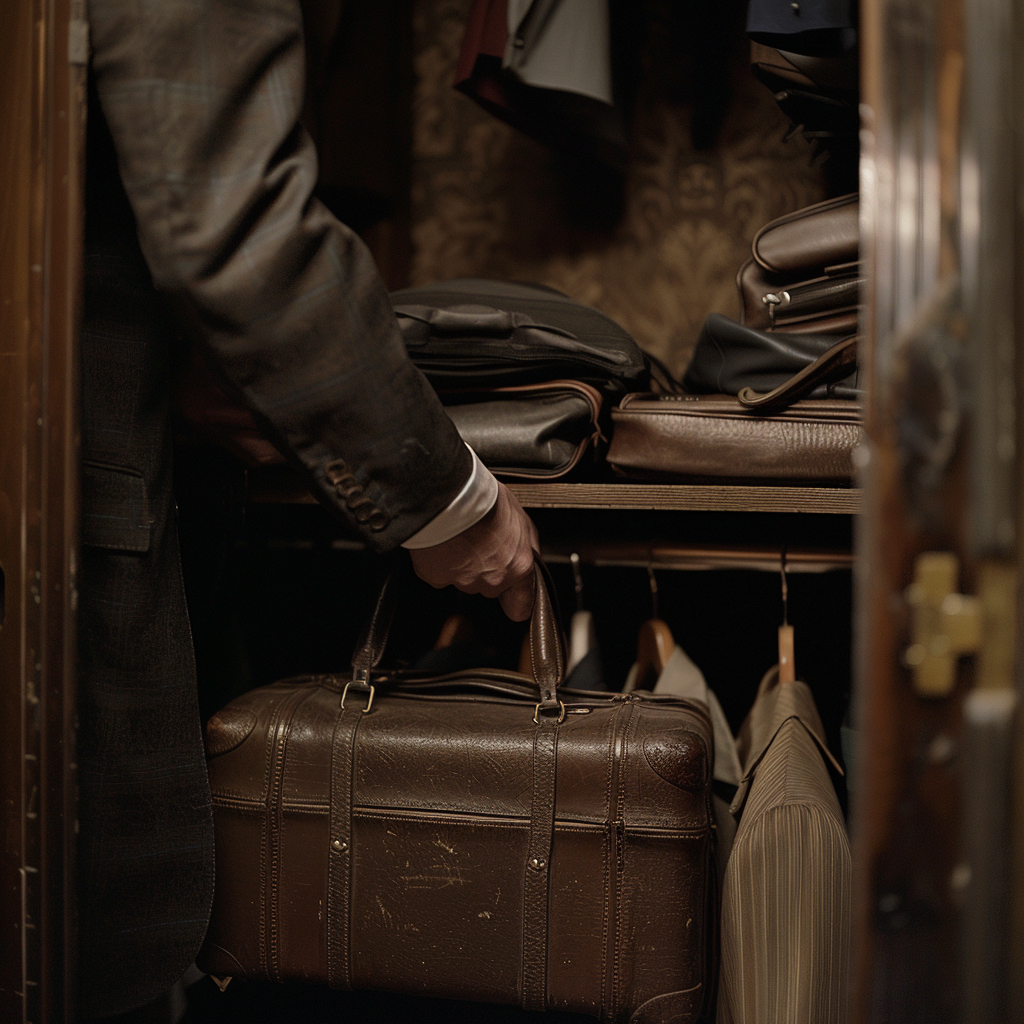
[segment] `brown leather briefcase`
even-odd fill
[[[607,460],[618,474],[631,479],[656,480],[729,479],[767,481],[850,481],[854,475],[853,452],[860,440],[860,414],[855,402],[839,399],[802,399],[769,416],[729,395],[659,395],[639,393],[627,396],[613,414],[614,429]]]
[[[433,678],[376,669],[387,635],[394,581],[386,585],[349,676],[305,676],[258,689],[234,701],[210,720],[207,737],[216,826],[216,887],[211,923],[198,964],[212,975],[294,980],[588,1013],[604,1020],[648,1024],[702,1020],[713,988],[716,928],[710,789],[713,751],[710,720],[700,704],[641,693],[611,696],[559,688],[565,664],[553,611],[538,568],[537,600],[529,631],[535,680],[514,672],[480,670]]]

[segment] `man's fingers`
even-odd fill
[[[530,617],[535,599],[535,577],[531,574],[500,594],[498,599],[506,615],[513,621],[524,621]]]

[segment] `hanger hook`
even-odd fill
[[[780,553],[781,587],[783,615],[783,625],[788,625],[788,583],[786,569],[786,551],[784,547]]]
[[[577,611],[583,611],[583,582],[581,570],[581,562],[579,554],[573,551],[570,555],[570,562],[572,569],[576,599]]]
[[[659,619],[658,606],[658,587],[652,563],[648,561],[647,570],[652,600],[652,618]]]

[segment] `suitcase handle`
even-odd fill
[[[564,647],[551,595],[550,577],[540,557],[535,554],[535,600],[529,628],[529,644],[533,674],[538,686],[540,699],[535,707],[534,718],[536,722],[557,716],[558,723],[564,718],[565,708],[558,696],[558,686],[563,680],[565,669]],[[389,635],[399,592],[402,588],[402,579],[411,563],[404,558],[387,575],[355,651],[352,661],[353,677],[342,690],[341,705],[343,709],[348,692],[353,689],[369,695],[364,713],[371,711],[376,688],[370,681],[371,674],[382,658]]]

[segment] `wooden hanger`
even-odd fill
[[[433,647],[433,651],[440,651],[465,642],[471,639],[475,631],[474,625],[468,617],[460,613],[455,613],[446,617]]]
[[[783,622],[778,631],[778,650],[779,684],[794,682],[796,680],[794,651],[795,643],[794,630],[792,626],[788,624],[788,585],[786,571],[786,554],[784,549],[780,557],[783,613]]]
[[[651,676],[655,682],[664,670],[676,646],[670,629],[666,623],[658,617],[657,584],[653,569],[649,564],[648,571],[652,597],[652,617],[641,625],[638,635],[636,660],[637,670],[635,678],[635,689],[645,688]]]

